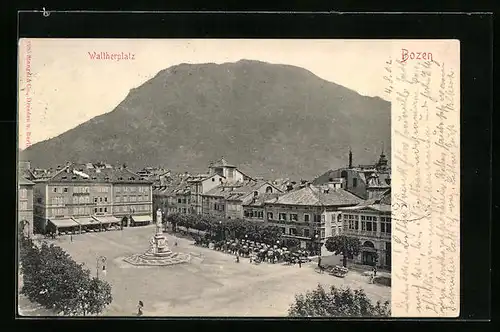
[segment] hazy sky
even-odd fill
[[[190,40],[172,39],[92,39],[30,39],[30,50],[25,39],[20,41],[19,56],[20,93],[19,104],[19,145],[23,150],[26,146],[26,133],[29,132],[31,144],[54,137],[96,116],[113,110],[126,96],[131,89],[139,86],[161,70],[180,63],[216,63],[233,62],[244,59],[299,66],[309,70],[323,79],[340,84],[364,95],[381,97],[385,99],[383,82],[384,64],[391,54],[391,42],[378,40],[221,40],[199,39]],[[99,52],[134,54],[134,60],[92,60],[88,53]],[[31,86],[26,96],[26,85],[25,81],[28,52],[30,56]],[[28,96],[31,100],[30,107],[31,115],[27,121]]]

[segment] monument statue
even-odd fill
[[[160,208],[159,207],[156,213],[157,215],[156,222],[156,233],[162,233],[162,213]]]
[[[163,234],[162,225],[162,212],[160,208],[156,212],[156,216],[155,231],[149,242],[149,250],[143,254],[136,254],[123,259],[127,262],[134,265],[151,266],[157,266],[172,265],[182,263],[187,263],[190,259],[190,255],[181,253],[174,253],[169,249],[166,236]]]

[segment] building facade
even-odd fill
[[[360,254],[354,258],[354,263],[381,267],[391,269],[391,213],[390,190],[385,192],[381,199],[376,199],[357,206],[341,208],[344,231],[343,234],[349,236],[359,238],[362,245]]]
[[[312,185],[323,185],[328,183],[341,181],[342,185],[342,188],[364,199],[371,199],[380,198],[382,194],[390,188],[391,180],[391,171],[386,157],[382,151],[379,159],[375,164],[369,165],[363,165],[353,166],[352,161],[352,153],[350,150],[349,155],[349,163],[348,167],[342,168],[335,170],[329,170],[312,181]]]
[[[325,186],[314,186],[309,184],[304,187],[287,193],[283,195],[265,202],[265,221],[270,224],[280,227],[284,237],[289,237],[299,239],[302,248],[317,251],[321,250],[326,239],[334,234],[341,231],[340,212],[338,208],[359,205],[363,200],[341,188]]]
[[[246,218],[245,213],[245,207],[266,195],[277,194],[282,192],[268,181],[248,179],[243,182],[227,182],[216,187],[202,195],[203,199],[203,213],[224,217],[231,219],[241,219]],[[257,216],[259,215],[257,211]],[[263,213],[262,218],[263,221]]]
[[[24,235],[29,237],[33,236],[34,231],[33,218],[33,190],[35,183],[25,178],[20,175],[18,179],[18,219],[18,227],[23,231]]]
[[[36,182],[34,187],[34,216],[37,232],[44,233],[48,231],[57,231],[62,229],[81,230],[81,226],[93,226],[95,220],[98,224],[119,224],[125,226],[137,223],[148,223],[152,221],[152,207],[151,182],[141,178],[136,174],[124,168],[114,168],[104,165],[85,164],[85,165],[67,164],[49,178],[45,178]]]

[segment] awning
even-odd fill
[[[97,216],[99,217],[93,216],[92,218],[99,222],[103,224],[107,224],[120,223],[120,219],[117,218],[113,216]]]
[[[83,226],[90,225],[99,225],[99,222],[91,217],[84,217],[80,218],[70,218],[73,220],[78,223],[78,224]]]
[[[150,215],[140,215],[138,216],[132,216],[132,218],[134,221],[135,222],[148,222],[152,221],[152,216]]]
[[[70,218],[66,218],[68,219],[49,219],[50,224],[51,223],[58,228],[78,227],[79,227],[79,224]]]

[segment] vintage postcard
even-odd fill
[[[460,43],[456,40],[363,40],[357,39],[305,40],[223,39],[19,39],[18,178],[18,316],[269,317],[459,317],[460,199]]]

